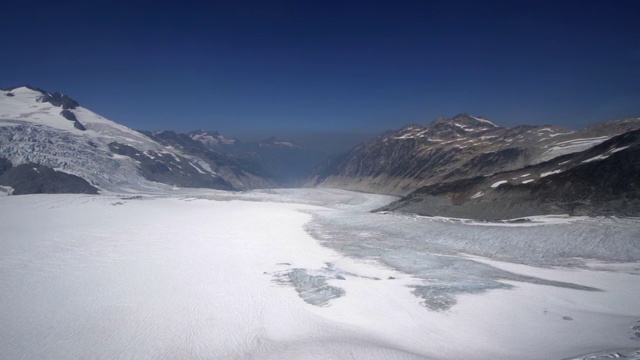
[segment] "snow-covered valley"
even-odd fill
[[[300,189],[230,192],[190,189],[150,195],[32,195],[0,197],[0,325],[0,359],[144,358],[261,359],[353,358],[502,359],[547,359],[586,358],[580,354],[624,355],[640,359],[640,219],[546,217],[522,223],[488,223],[368,212],[392,201],[395,197],[325,189]]]

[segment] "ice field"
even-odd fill
[[[235,193],[204,190],[187,190],[141,195],[29,195],[0,197],[0,359],[90,359],[123,358],[164,359],[535,359],[595,359],[619,356],[640,359],[640,219],[547,217],[500,223],[373,213],[369,212],[392,201],[393,197],[327,189],[292,189]]]

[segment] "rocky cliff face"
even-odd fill
[[[418,189],[402,199],[384,207],[379,211],[396,211],[424,215],[491,220],[508,219],[547,214],[640,216],[640,130],[636,130],[612,138],[587,150],[558,157],[552,160],[513,171],[502,172],[487,176],[483,176],[425,186]]]
[[[520,126],[512,128],[501,128],[484,118],[463,113],[452,118],[439,118],[427,126],[409,125],[397,131],[386,133],[360,145],[345,155],[329,160],[315,170],[308,186],[333,187],[371,192],[405,195],[422,186],[508,171],[544,162],[562,155],[581,151],[603,142],[615,135],[640,128],[640,118],[608,122],[579,131],[572,131],[556,126]]]

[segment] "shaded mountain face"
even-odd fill
[[[412,213],[423,215],[492,220],[508,219],[547,214],[640,216],[640,130],[635,130],[612,138],[587,150],[561,156],[545,162],[512,171],[425,186],[418,189],[407,196],[379,210]]]
[[[275,137],[256,142],[242,142],[234,138],[228,138],[216,131],[197,130],[188,134],[193,140],[203,144],[207,149],[223,152],[248,163],[252,163],[256,166],[261,168],[281,186],[300,186],[308,179],[315,167],[329,156],[323,152],[309,148],[291,141],[282,140]]]
[[[84,179],[93,187],[104,191],[131,192],[166,190],[176,187],[200,187],[226,190],[270,187],[275,184],[257,168],[253,168],[234,158],[216,153],[185,136],[166,134],[162,136],[147,136],[105,118],[83,107],[69,96],[59,93],[50,93],[38,88],[24,86],[0,90],[0,155],[18,169],[23,164],[33,164]]]
[[[604,123],[579,131],[570,131],[564,128],[550,125],[538,126],[521,126],[510,128],[499,127],[483,117],[461,114],[451,118],[441,117],[427,126],[409,125],[397,131],[390,131],[358,146],[345,155],[331,159],[315,169],[308,186],[333,187],[371,192],[405,195],[422,186],[508,171],[544,162],[562,155],[582,151],[605,141],[615,135],[640,128],[640,119],[629,119]]]
[[[15,167],[6,159],[0,157],[0,183],[4,190],[12,195],[46,193],[73,193],[98,194],[98,189],[92,186],[85,180],[80,177],[55,170],[48,167],[36,164],[23,164]]]
[[[214,151],[201,142],[193,139],[190,135],[177,133],[173,131],[167,131],[149,132],[143,131],[144,134],[164,145],[171,148],[178,149],[185,154],[202,160],[214,171],[219,174],[234,188],[239,189],[262,188],[270,188],[278,186],[273,179],[273,176],[266,171],[257,163],[228,154]]]

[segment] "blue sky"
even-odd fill
[[[552,123],[578,128],[598,121],[640,115],[640,6],[638,1],[454,1],[440,2],[418,1],[228,1],[82,1],[12,1],[3,5],[0,15],[0,86],[29,84],[53,91],[66,92],[88,108],[133,128],[187,131],[198,128],[215,129],[231,135],[255,135],[305,133],[375,133],[410,123],[427,123],[439,116],[466,112],[484,116],[503,126]]]

